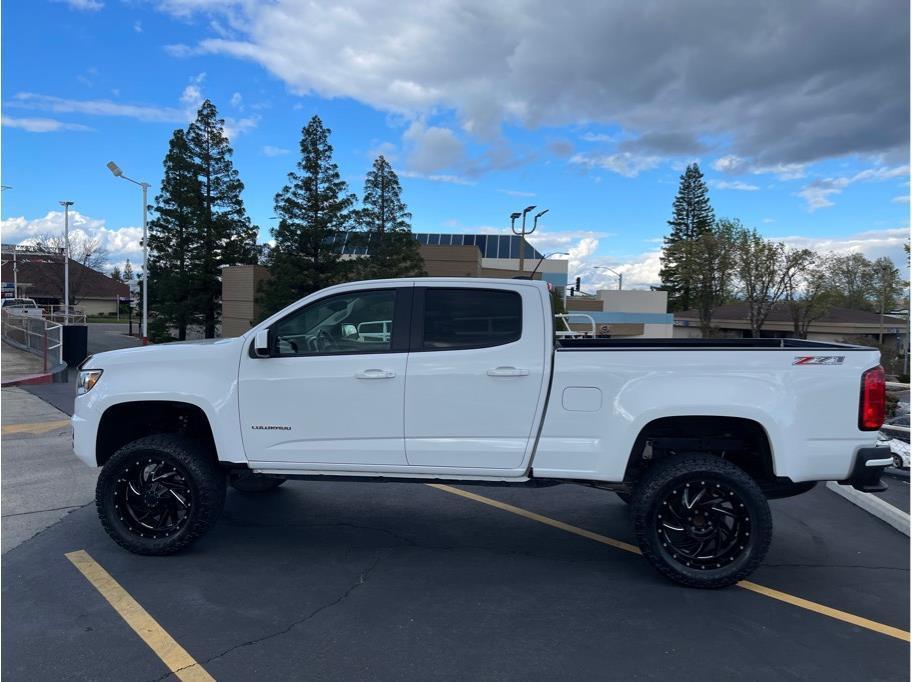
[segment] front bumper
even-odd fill
[[[838,482],[843,485],[850,485],[857,490],[868,493],[881,492],[888,488],[881,480],[882,472],[886,466],[892,465],[892,454],[888,448],[872,447],[859,449],[856,454],[854,465],[848,478]]]

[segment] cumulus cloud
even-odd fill
[[[69,213],[69,231],[74,240],[84,239],[97,240],[100,247],[107,250],[110,264],[121,264],[129,258],[134,265],[142,263],[142,227],[129,226],[113,229],[107,227],[105,220],[84,215],[78,211],[71,209]],[[40,237],[51,235],[62,235],[64,228],[64,213],[60,211],[51,211],[44,216],[36,218],[27,218],[23,216],[6,218],[0,221],[3,242],[15,244],[29,243]]]
[[[4,127],[15,128],[35,133],[43,133],[65,131],[92,131],[93,129],[85,125],[63,122],[55,119],[45,118],[18,118],[3,116],[1,120]]]
[[[841,193],[850,185],[859,182],[880,181],[909,176],[909,166],[898,166],[893,168],[881,167],[866,169],[850,176],[844,176],[825,178],[815,180],[801,189],[797,194],[806,201],[808,210],[813,212],[818,209],[833,206],[832,197]]]
[[[750,184],[742,181],[715,181],[711,183],[714,188],[724,190],[752,191],[756,191],[760,189],[757,185]]]
[[[403,135],[403,140],[406,146],[407,152],[406,161],[409,169],[422,174],[427,174],[461,165],[466,157],[464,145],[450,128],[428,126],[420,121],[414,121]]]
[[[656,153],[661,148],[693,148],[699,139],[725,139],[733,153],[759,168],[808,163],[841,155],[891,153],[908,149],[909,5],[893,1],[770,0],[760,3],[722,3],[706,0],[670,4],[635,0],[567,6],[545,0],[518,0],[508,3],[469,0],[414,4],[339,3],[284,0],[266,3],[220,0],[166,0],[164,10],[185,17],[197,12],[228,19],[234,38],[217,31],[192,48],[200,52],[226,55],[258,63],[297,93],[352,98],[382,110],[417,117],[444,109],[456,112],[463,130],[490,140],[505,122],[529,127],[578,124],[618,125]],[[678,139],[657,139],[673,130]]]
[[[54,0],[54,2],[67,5],[72,9],[80,11],[96,12],[100,10],[104,7],[104,3],[97,0]]]
[[[828,237],[790,236],[775,239],[795,248],[808,248],[818,252],[833,252],[839,254],[861,253],[870,259],[874,259],[885,256],[891,258],[898,267],[908,275],[908,263],[902,246],[909,241],[909,227],[902,227],[869,231],[841,237]]]

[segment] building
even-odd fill
[[[63,304],[64,292],[64,257],[62,251],[58,253],[39,252],[22,246],[2,245],[2,297],[20,296],[34,299],[39,306],[57,306]],[[69,259],[69,283],[70,297],[77,309],[84,311],[88,315],[117,314],[119,300],[129,300],[129,290],[126,284],[115,280],[103,273]]]
[[[519,270],[521,237],[513,235],[482,235],[415,233],[425,270],[431,277],[481,277],[508,278],[534,275],[535,279],[547,281],[558,291],[565,291],[568,280],[568,260],[547,260],[529,244],[525,244],[523,271]],[[226,337],[237,336],[247,331],[260,316],[256,293],[260,283],[269,276],[267,268],[257,265],[228,266],[222,270],[222,335]],[[370,244],[362,241],[364,234],[355,242],[349,243],[350,234],[339,235],[342,257],[355,258],[369,254]]]
[[[595,325],[597,336],[616,337],[671,338],[674,332],[674,316],[667,312],[667,291],[635,290],[598,290],[595,295],[580,295],[576,292],[566,298],[565,302],[572,330],[577,331],[591,330],[590,316]]]

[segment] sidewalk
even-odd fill
[[[3,341],[0,353],[0,374],[3,386],[16,385],[22,383],[49,383],[54,380],[51,371],[53,367],[49,366],[47,373],[45,371],[43,359],[33,354],[17,348]]]
[[[35,396],[19,388],[6,386],[2,391],[2,517],[2,553],[6,552],[58,521],[71,511],[90,503],[93,499],[97,469],[85,466],[72,452],[71,429],[67,415]]]

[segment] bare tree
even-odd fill
[[[725,303],[731,295],[735,264],[735,238],[743,229],[738,221],[721,219],[709,230],[696,237],[692,245],[692,254],[694,262],[695,285],[692,294],[699,313],[701,332],[704,338],[710,337],[713,332],[711,322],[714,308]]]
[[[80,232],[75,232],[70,235],[69,244],[70,260],[84,267],[70,269],[69,278],[69,305],[76,305],[84,298],[87,279],[87,269],[101,271],[109,259],[107,250],[101,247],[98,239],[89,237]],[[63,252],[65,248],[65,241],[63,235],[45,234],[34,238],[34,248],[38,251],[51,255],[60,261],[61,268],[48,268],[47,279],[51,288],[62,302],[64,295],[65,285]]]
[[[829,274],[832,258],[830,254],[819,255],[807,249],[789,251],[788,258],[793,267],[786,273],[786,285],[784,297],[790,313],[796,338],[807,339],[808,330],[811,323],[827,314],[832,304],[832,289],[829,279]]]
[[[752,336],[758,339],[761,330],[772,309],[785,295],[789,280],[794,277],[794,273],[801,268],[807,257],[803,251],[788,251],[783,243],[765,240],[755,229],[741,229],[736,236],[734,249],[741,295],[747,304]]]

